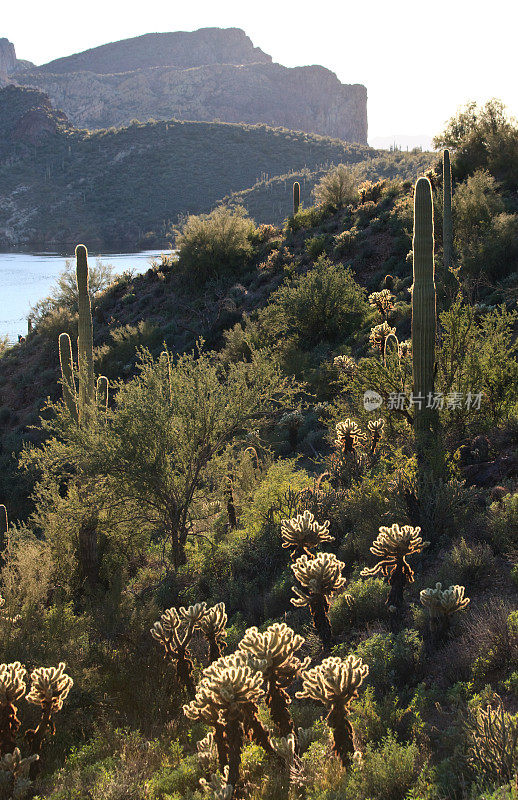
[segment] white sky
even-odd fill
[[[39,64],[107,42],[156,31],[194,30],[201,27],[238,27],[244,29],[254,43],[286,67],[319,63],[335,72],[343,83],[364,83],[368,91],[369,138],[397,135],[433,135],[442,130],[445,121],[467,100],[484,101],[493,95],[502,99],[512,113],[518,117],[517,69],[518,5],[515,0],[434,0],[433,4],[411,0],[312,0],[304,5],[304,0],[222,0],[213,3],[206,0],[148,0],[135,2],[116,0],[26,0],[19,2],[0,0],[0,34],[14,42],[18,56]]]

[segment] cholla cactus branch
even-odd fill
[[[378,310],[385,322],[394,308],[394,303],[395,297],[388,288],[384,288],[381,291],[370,294],[368,298],[369,304]]]
[[[235,787],[239,780],[240,757],[245,730],[250,730],[255,740],[269,751],[273,752],[266,732],[257,717],[257,703],[264,698],[263,677],[260,671],[251,667],[246,653],[240,652],[227,656],[223,656],[206,668],[196,690],[195,698],[189,704],[184,706],[184,712],[189,719],[202,719],[215,727],[215,740],[223,747],[222,734],[229,766],[228,782]]]
[[[320,524],[309,510],[305,510],[302,514],[288,520],[286,519],[281,521],[281,527],[282,547],[291,549],[291,557],[296,558],[303,554],[311,555],[311,551],[326,541],[334,541],[334,537],[329,534],[329,521]]]
[[[385,348],[388,337],[395,334],[395,328],[390,327],[385,320],[383,323],[374,327],[371,331],[369,338],[371,345],[380,352],[383,359],[385,355]]]
[[[408,556],[421,552],[428,543],[423,541],[420,535],[421,528],[408,525],[401,527],[396,523],[389,527],[380,526],[378,536],[369,551],[380,559],[374,567],[362,569],[361,575],[369,577],[380,574],[386,578],[391,588],[387,602],[389,606],[399,611],[403,603],[403,593],[407,583],[412,583],[414,579],[414,573],[407,560]]]
[[[438,638],[446,633],[450,625],[450,619],[453,614],[458,611],[463,610],[469,605],[471,599],[464,597],[465,587],[458,585],[453,585],[443,591],[441,582],[437,582],[434,589],[430,588],[420,591],[420,598],[421,604],[428,610],[430,621],[430,628],[432,639]]]
[[[499,697],[499,702],[497,708],[493,709],[489,706],[485,709],[480,709],[468,719],[467,725],[471,738],[471,745],[468,756],[470,764],[475,774],[481,778],[485,784],[498,785],[507,784],[515,778],[518,765],[518,719],[513,718],[504,708]]]
[[[207,609],[205,615],[200,618],[197,625],[204,635],[208,642],[209,646],[209,661],[211,663],[221,657],[222,653],[222,646],[226,639],[227,634],[226,630],[227,616],[225,609],[225,604],[221,602]]]
[[[15,703],[23,697],[26,691],[26,685],[25,681],[27,674],[26,669],[18,662],[0,664],[0,756],[8,753],[12,753],[16,746],[16,736],[20,727],[20,721],[17,716],[17,707]]]
[[[31,675],[31,689],[26,698],[28,702],[41,707],[41,715],[39,725],[33,730],[27,731],[26,736],[33,753],[40,753],[44,737],[48,729],[54,734],[53,715],[62,709],[63,703],[67,697],[73,685],[73,680],[65,671],[65,662],[60,662],[58,667],[40,668],[35,669]]]
[[[257,628],[253,627],[247,630],[239,645],[240,650],[250,654],[262,664],[261,669],[266,685],[266,702],[270,709],[273,721],[277,726],[282,737],[287,737],[295,731],[289,710],[291,701],[286,689],[300,673],[309,666],[309,657],[301,661],[295,654],[304,643],[304,639],[284,623],[274,623],[263,633],[259,632]]]
[[[0,797],[10,800],[20,800],[26,797],[32,784],[29,775],[32,766],[40,757],[36,754],[22,759],[20,750],[16,747],[13,751],[5,754],[0,760]]]
[[[368,422],[368,429],[372,435],[370,447],[370,453],[374,454],[381,438],[384,426],[384,421],[381,417],[380,419],[373,421],[372,420]]]
[[[333,362],[334,367],[341,373],[345,375],[353,375],[357,370],[357,364],[354,359],[349,356],[345,355],[341,355],[334,357]]]
[[[195,629],[206,614],[206,602],[186,608],[182,607],[178,610],[174,608],[170,608],[163,613],[160,620],[156,622],[150,632],[153,638],[163,646],[167,657],[174,663],[177,677],[180,683],[186,690],[190,699],[195,697],[195,688],[192,676],[193,666],[188,654],[188,646],[192,638]]]
[[[292,586],[295,597],[291,599],[291,603],[298,607],[309,606],[313,619],[315,627],[322,640],[325,650],[332,645],[332,632],[328,616],[329,598],[345,585],[345,579],[341,575],[341,571],[345,565],[330,553],[319,553],[315,558],[308,558],[307,554],[300,557],[290,566],[300,586]]]
[[[208,782],[205,778],[200,779],[200,786],[207,792],[212,793],[212,800],[231,800],[233,793],[233,787],[228,781],[229,768],[228,765],[223,769],[222,775],[212,774],[210,779]]]
[[[327,721],[333,731],[335,750],[345,767],[355,753],[354,734],[350,721],[346,718],[351,701],[358,696],[358,691],[369,671],[368,666],[363,664],[361,659],[351,655],[344,659],[336,657],[325,658],[320,665],[308,670],[302,675],[303,681],[302,690],[296,693],[296,698],[307,698],[315,700],[324,704],[328,710]]]
[[[344,421],[336,424],[336,433],[335,446],[343,452],[355,452],[361,444],[362,446],[366,441],[366,436],[354,421],[348,418]]]

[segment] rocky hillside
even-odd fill
[[[15,76],[18,83],[35,87],[47,93],[56,107],[62,108],[77,126],[92,128],[126,125],[133,120],[168,119],[260,123],[329,136],[352,142],[367,143],[367,94],[364,85],[343,85],[334,74],[320,65],[289,68],[275,63],[240,30],[210,28],[193,32],[155,33],[105,45],[34,68],[29,68]]]

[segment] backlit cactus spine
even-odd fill
[[[293,185],[293,215],[297,214],[300,204],[300,183],[296,181]]]
[[[78,363],[80,375],[80,383],[79,387],[80,397],[80,405],[82,409],[93,403],[95,394],[94,383],[93,352],[93,326],[88,281],[88,257],[87,248],[81,244],[76,247],[76,270],[78,293],[78,308],[79,312],[78,331]]]
[[[443,246],[444,266],[446,270],[450,270],[452,266],[453,252],[453,234],[452,211],[452,181],[450,155],[449,150],[445,149],[443,153]]]
[[[413,365],[413,388],[415,416],[414,421],[416,438],[420,438],[430,430],[431,424],[430,410],[427,406],[428,398],[433,394],[434,382],[436,326],[436,290],[434,276],[434,236],[432,191],[430,181],[422,176],[416,183],[414,202],[413,271],[412,306],[412,343]]]

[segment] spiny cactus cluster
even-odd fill
[[[339,484],[344,484],[352,476],[361,474],[364,468],[373,461],[383,434],[384,422],[382,418],[368,422],[368,430],[370,434],[370,441],[365,433],[354,420],[349,418],[336,424],[334,444],[337,451],[328,458],[329,469],[332,474]]]
[[[395,334],[396,329],[392,327],[386,321],[372,328],[371,332],[369,336],[369,341],[372,347],[379,351],[382,357],[384,357],[388,337]]]
[[[391,527],[381,526],[377,537],[370,549],[371,553],[380,559],[374,567],[362,569],[361,576],[370,577],[380,574],[386,578],[391,588],[387,602],[391,610],[399,611],[403,604],[403,594],[406,585],[414,582],[414,573],[407,560],[409,556],[421,552],[429,543],[423,541],[420,535],[421,528],[407,525],[401,527],[395,522]]]
[[[40,757],[36,754],[23,758],[20,751],[17,746],[12,753],[6,753],[0,760],[0,800],[23,800],[28,794],[32,785],[30,778],[31,767]]]
[[[327,541],[334,541],[334,537],[329,534],[329,521],[320,524],[309,510],[305,510],[302,514],[288,520],[286,519],[281,521],[281,527],[282,547],[291,550],[291,557],[296,558],[303,554],[311,555],[311,551]]]
[[[378,310],[385,322],[388,320],[388,317],[394,308],[395,297],[389,289],[385,288],[378,292],[371,293],[368,298],[369,304]]]
[[[341,373],[347,375],[351,375],[355,373],[357,369],[357,364],[353,358],[349,356],[345,355],[339,355],[333,358],[333,363],[334,367]]]
[[[108,379],[101,375],[97,382],[97,391],[95,390],[93,344],[93,328],[90,297],[88,283],[88,254],[85,245],[77,245],[76,250],[76,272],[78,292],[78,389],[76,387],[71,339],[67,333],[61,333],[59,337],[59,354],[62,377],[63,399],[72,419],[77,424],[84,422],[89,416],[96,400],[100,408],[106,411],[108,400]]]
[[[348,418],[346,420],[336,424],[336,433],[335,446],[344,453],[354,452],[366,442],[366,435],[352,419]]]
[[[13,791],[27,788],[26,780],[37,772],[37,763],[45,736],[49,732],[54,734],[54,723],[53,716],[60,710],[73,685],[72,678],[65,673],[65,665],[62,661],[57,668],[37,668],[30,674],[31,687],[27,696],[27,670],[20,662],[0,663],[0,788],[4,780]],[[18,715],[18,702],[26,695],[26,701],[40,707],[40,717],[37,725],[34,729],[26,731],[25,738],[30,750],[30,757],[22,759],[17,741],[21,724]]]
[[[464,610],[470,604],[470,599],[465,596],[465,587],[458,585],[452,585],[447,589],[442,590],[442,584],[437,582],[435,588],[429,588],[425,589],[420,592],[420,602],[427,610],[429,614],[430,624],[430,630],[433,638],[438,637],[446,632],[449,628],[451,616],[458,611]]]
[[[260,670],[263,675],[266,686],[266,702],[270,709],[273,721],[277,726],[282,737],[286,737],[294,732],[293,722],[289,713],[290,698],[286,691],[288,687],[302,671],[309,666],[309,657],[301,661],[295,654],[304,643],[304,639],[284,623],[274,623],[263,633],[259,632],[257,628],[253,627],[247,630],[239,645],[239,650],[249,654],[261,664]]]
[[[332,631],[328,616],[330,598],[345,585],[345,580],[340,573],[345,565],[333,553],[319,553],[314,557],[310,558],[306,555],[301,556],[290,566],[298,584],[293,586],[294,597],[290,600],[294,606],[301,607],[308,606],[312,615],[315,628],[320,636],[326,650],[332,645]]]
[[[216,752],[221,776],[202,781],[202,786],[216,797],[237,797],[240,791],[240,763],[242,748],[247,737],[263,748],[268,755],[281,759],[291,780],[295,780],[300,771],[299,753],[310,743],[306,732],[300,728],[296,734],[290,712],[289,688],[297,680],[302,680],[302,689],[296,697],[309,697],[323,702],[329,710],[327,719],[333,731],[336,751],[345,764],[355,750],[349,746],[354,736],[346,715],[350,701],[355,697],[369,669],[354,657],[325,659],[320,667],[309,668],[310,657],[300,658],[297,654],[304,645],[304,639],[284,623],[273,623],[262,633],[255,626],[247,630],[235,653],[221,657],[204,669],[193,699],[183,707],[188,719],[207,723],[213,730],[198,745],[199,760],[207,768],[212,768]],[[259,705],[265,702],[270,710],[272,720],[281,738],[276,740],[259,719]]]
[[[358,696],[358,690],[370,670],[367,665],[363,664],[361,659],[350,655],[345,660],[337,657],[326,658],[320,665],[306,671],[303,675],[303,681],[302,690],[296,693],[296,698],[308,698],[323,703],[328,710],[327,720],[333,731],[335,749],[345,767],[355,750],[353,729],[350,722],[347,718],[347,714],[351,701]]]
[[[188,647],[199,621],[206,615],[206,603],[201,603],[187,608],[181,607],[180,609],[170,608],[162,614],[160,620],[156,622],[150,632],[153,638],[161,644],[165,651],[165,655],[174,663],[178,680],[191,698],[196,693],[192,676],[193,665],[188,652]]]
[[[505,711],[501,699],[496,695],[497,705],[495,709],[489,706],[469,715],[467,722],[467,727],[470,734],[471,742],[468,754],[468,759],[476,777],[483,776],[484,780],[492,784],[507,784],[515,779],[518,765],[518,719]]]

